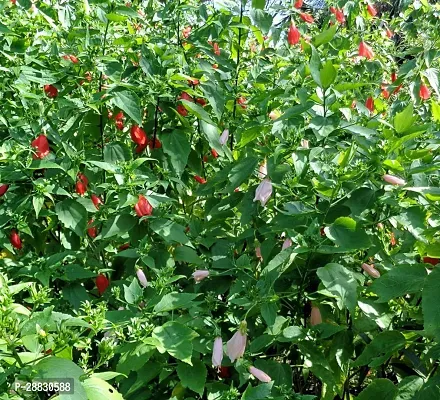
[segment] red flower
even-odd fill
[[[214,69],[218,69],[218,64],[213,64],[212,67]]]
[[[196,101],[199,104],[203,107],[207,105],[205,104],[207,104],[205,99],[201,98],[197,98]]]
[[[396,72],[393,71],[391,74],[391,80],[393,83],[397,80],[397,76]]]
[[[423,263],[428,263],[434,266],[438,264],[440,261],[440,259],[436,258],[433,258],[426,256],[424,257],[423,258]]]
[[[76,193],[80,195],[81,196],[83,196],[87,190],[87,187],[83,182],[79,181],[76,184]]]
[[[92,81],[92,74],[89,72],[85,72],[85,74],[84,75],[87,81],[90,82]]]
[[[400,91],[401,87],[402,89],[402,84],[400,84],[393,92],[393,94],[395,94]]]
[[[247,107],[245,103],[246,103],[246,98],[242,96],[237,99],[237,103],[242,107],[240,108],[246,109],[246,107]]]
[[[91,197],[91,199],[93,203],[97,210],[98,208],[99,210],[100,205],[104,203],[103,202],[102,199],[98,196],[97,196],[94,194],[92,194]]]
[[[308,23],[312,23],[314,22],[314,18],[310,14],[304,13],[300,13],[300,18],[304,21]]]
[[[133,125],[130,131],[131,138],[135,144],[142,146],[147,144],[147,137],[145,131],[137,125]]]
[[[121,120],[125,119],[124,118],[124,114],[121,110],[117,115],[116,113],[115,119],[116,121]]]
[[[102,295],[108,287],[109,285],[109,281],[105,275],[101,274],[99,274],[96,278],[96,284],[98,291],[99,295]]]
[[[123,120],[116,120],[115,123],[116,128],[121,131],[124,129],[124,124]]]
[[[387,89],[387,85],[386,83],[382,83],[381,87],[381,91],[382,95],[385,99],[388,99],[390,96],[390,94]]]
[[[420,87],[419,95],[421,99],[426,100],[430,98],[430,91],[428,87],[424,84],[423,83]]]
[[[65,54],[66,55],[62,55],[62,58],[65,60],[69,60],[70,59],[69,55]]]
[[[218,43],[213,43],[213,46],[214,54],[219,56],[221,54],[220,49]]]
[[[14,248],[19,250],[22,249],[22,243],[21,239],[19,235],[15,229],[12,229],[10,235],[10,242],[11,244]]]
[[[203,178],[197,175],[193,177],[195,178],[194,179],[201,184],[205,184],[207,183],[206,179]]]
[[[191,79],[188,79],[188,84],[191,84],[195,86],[199,84],[200,83],[198,79],[193,78],[189,78]]]
[[[177,109],[177,111],[180,115],[184,116],[184,117],[188,115],[188,112],[185,107],[181,104],[179,104],[176,109]]]
[[[50,153],[49,144],[46,136],[41,134],[36,139],[31,142],[31,146],[36,149],[36,153],[34,154],[33,155],[33,159],[43,159]]]
[[[79,172],[77,175],[77,177],[83,184],[87,186],[89,184],[89,180],[88,179],[83,173]]]
[[[202,159],[203,161],[203,162],[207,163],[208,162],[208,158],[205,154]]]
[[[366,108],[372,112],[374,111],[374,101],[372,97],[370,96],[366,101],[366,105],[365,103]]]
[[[160,149],[162,146],[160,140],[157,138],[156,137],[155,142],[153,139],[149,139],[148,141],[148,145],[152,150],[153,148]],[[154,147],[153,145],[154,143]]]
[[[138,200],[134,207],[137,215],[140,217],[147,216],[151,215],[153,211],[153,208],[146,198],[142,195],[139,195]]]
[[[214,158],[217,158],[219,155],[215,149],[211,149],[211,153]]]
[[[298,9],[300,9],[303,5],[303,0],[296,0],[295,4],[294,2],[294,7]]]
[[[58,89],[55,86],[51,85],[44,85],[43,90],[44,88],[44,91],[49,98],[53,98],[57,97],[58,93]]]
[[[78,58],[74,55],[70,55],[69,57],[72,62],[72,63],[76,64],[80,62],[79,61]]]
[[[390,242],[391,246],[395,246],[397,243],[393,232],[391,232],[390,235]]]
[[[344,14],[342,10],[336,9],[335,12],[335,16],[337,21],[341,24],[343,24],[345,22],[345,18]]]
[[[326,236],[325,232],[324,227],[321,227],[320,230],[320,234],[323,238],[324,237]]]
[[[367,12],[373,17],[375,17],[377,15],[377,11],[373,5],[369,4],[367,6]]]
[[[330,12],[334,14],[335,14],[336,10],[336,8],[332,6],[330,6],[329,9]]]
[[[113,113],[110,111],[108,111],[108,119],[114,118],[113,117]]]
[[[122,251],[128,249],[130,247],[130,243],[126,243],[124,244],[119,247],[119,251]]]
[[[93,219],[92,219],[88,221],[88,226],[87,230],[88,234],[91,238],[95,238],[97,235],[97,229],[94,225],[93,227],[92,225],[94,221]]]
[[[371,59],[374,57],[374,53],[371,47],[367,45],[364,41],[361,41],[359,45],[359,49],[358,50],[359,56],[364,57],[368,58],[366,59]]]
[[[147,143],[142,145],[137,145],[135,149],[135,152],[138,154],[144,151],[147,146]]]
[[[7,184],[2,184],[0,187],[0,197],[2,197],[7,191],[9,187],[9,185]]]
[[[229,367],[224,366],[220,366],[219,369],[218,376],[222,378],[226,378],[230,377],[230,374]],[[301,1],[302,3],[302,0],[298,0]]]
[[[391,39],[393,37],[394,33],[388,28],[386,30],[386,36]]]
[[[193,102],[193,98],[187,93],[186,92],[182,92],[180,96],[178,96],[177,100],[183,100],[181,99],[186,100],[192,102]]]
[[[16,5],[16,0],[10,0],[11,3],[15,5]]]
[[[298,43],[300,39],[300,33],[296,26],[293,24],[291,24],[288,33],[288,42],[290,45],[294,45]]]

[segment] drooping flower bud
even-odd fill
[[[97,210],[98,208],[99,210],[100,205],[104,204],[103,203],[103,202],[100,197],[95,195],[96,194],[92,194],[91,197],[91,199],[93,203]]]
[[[272,382],[271,381],[271,377],[268,375],[263,371],[253,366],[250,366],[249,368],[249,372],[256,378],[260,381],[264,383]]]
[[[320,311],[318,307],[314,306],[313,305],[311,311],[311,315],[310,322],[311,326],[314,326],[322,323],[322,319]]]
[[[218,158],[219,154],[218,153],[215,149],[211,149],[211,154],[214,158]]]
[[[195,178],[194,179],[201,184],[205,184],[207,183],[206,179],[203,178],[197,175],[193,177]]]
[[[93,219],[92,219],[88,221],[88,226],[87,230],[88,234],[91,238],[95,238],[97,235],[97,230],[96,226],[92,226],[94,221]]]
[[[202,281],[204,279],[209,276],[210,272],[207,270],[196,270],[192,275],[196,283],[198,283]]]
[[[372,97],[371,96],[367,98],[366,103],[365,105],[367,109],[371,112],[374,112],[374,101]]]
[[[381,276],[379,271],[376,269],[375,269],[374,265],[370,265],[365,263],[363,263],[361,267],[368,275],[374,278],[378,278]]]
[[[225,145],[227,143],[229,136],[229,130],[227,129],[225,129],[222,133],[219,139],[219,141],[221,145]]]
[[[288,42],[291,46],[296,44],[299,42],[301,34],[297,27],[292,23],[289,28],[288,35]]]
[[[105,275],[101,274],[99,274],[96,278],[96,284],[98,291],[99,295],[102,295],[105,291],[109,285],[109,281],[107,277]]]
[[[278,110],[272,110],[269,114],[269,118],[272,120],[274,120],[278,119],[281,115],[280,111]]]
[[[179,104],[176,109],[179,114],[185,117],[186,116],[188,115],[188,112],[185,107],[181,104]]]
[[[138,200],[134,207],[137,215],[140,217],[147,216],[151,215],[153,211],[153,208],[149,202],[143,195],[139,195]]]
[[[393,185],[397,185],[402,186],[406,184],[406,181],[393,175],[386,174],[383,176],[383,180],[388,183]]]
[[[44,88],[44,91],[49,98],[53,98],[57,97],[58,93],[58,89],[55,86],[51,85],[44,85],[43,90]]]
[[[247,338],[246,331],[247,327],[247,323],[244,321],[242,321],[238,329],[232,337],[227,343],[227,349],[226,353],[229,358],[233,362],[237,359],[243,356],[245,350]]]
[[[136,271],[136,274],[138,278],[140,283],[144,288],[147,287],[148,283],[147,279],[145,275],[145,274],[142,269],[138,268]]]
[[[282,249],[282,250],[286,249],[292,246],[292,240],[289,238],[288,238],[283,242]]]
[[[294,4],[294,7],[298,9],[300,9],[303,5],[303,0],[296,0]]]
[[[259,173],[258,174],[259,178],[263,179],[266,178],[267,174],[267,164],[266,160],[260,165],[259,169]]]
[[[223,342],[221,337],[216,337],[214,341],[213,347],[212,360],[212,365],[215,367],[221,367],[221,365],[223,358]]]
[[[264,207],[271,196],[272,192],[272,184],[270,180],[266,178],[259,185],[256,190],[255,195],[253,201],[260,201],[261,205]]]
[[[314,19],[312,15],[305,13],[300,13],[300,18],[307,23],[313,23],[314,21]]]
[[[308,149],[309,149],[309,141],[305,139],[301,139],[301,147]]]
[[[130,134],[131,138],[135,144],[140,145],[146,145],[147,141],[147,137],[145,131],[137,125],[133,125],[130,131]]]
[[[33,159],[42,159],[46,157],[49,153],[50,152],[49,145],[47,138],[45,135],[41,134],[36,139],[31,142],[31,146],[36,150],[35,154],[33,154]]]
[[[256,247],[255,249],[255,253],[257,258],[261,259],[263,258],[261,253],[261,249],[260,247]]]
[[[430,93],[431,95],[429,88],[424,84],[423,83],[420,87],[419,94],[420,98],[424,100],[426,100],[430,98]]]
[[[368,45],[363,41],[361,41],[359,45],[358,54],[362,57],[366,57],[367,59],[371,59],[374,57],[374,53],[371,47]]]
[[[1,197],[8,191],[9,185],[7,184],[3,184],[1,185],[0,186],[0,197]]]
[[[375,17],[377,15],[377,11],[373,5],[369,4],[367,6],[367,12],[371,15],[369,16]]]
[[[10,242],[12,246],[16,249],[21,250],[22,248],[22,243],[21,239],[19,235],[15,229],[12,229],[10,235]]]
[[[86,185],[81,181],[77,181],[79,182],[76,182],[76,193],[81,196],[82,196],[86,193],[87,189]]]

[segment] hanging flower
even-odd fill
[[[238,329],[232,337],[227,343],[227,349],[226,353],[229,358],[233,362],[237,359],[243,356],[245,350],[247,338],[246,331],[247,327],[247,323],[244,321],[242,321]]]
[[[314,18],[310,14],[304,13],[300,13],[300,18],[307,23],[312,23],[314,22]]]
[[[282,250],[286,249],[292,246],[292,244],[293,244],[291,239],[289,238],[288,238],[283,242],[282,249]]]
[[[99,274],[96,278],[96,284],[98,291],[99,295],[102,295],[105,291],[109,285],[109,281],[107,277],[105,275],[101,274]]]
[[[383,180],[388,183],[394,185],[402,186],[406,184],[406,181],[393,175],[386,174],[383,176]]]
[[[300,32],[294,24],[292,23],[290,26],[288,33],[288,42],[290,45],[294,45],[298,43],[300,39]]]
[[[140,283],[144,288],[147,287],[148,283],[147,279],[145,275],[145,274],[142,269],[138,268],[137,267],[136,274],[138,279]]]
[[[261,205],[264,207],[267,202],[271,196],[272,192],[272,184],[270,180],[266,178],[259,185],[256,190],[255,195],[253,201],[260,201]]]
[[[322,323],[322,319],[320,311],[318,307],[314,306],[312,306],[311,313],[311,317],[310,322],[311,326],[314,326]]]
[[[131,129],[130,130],[130,136],[134,143],[140,146],[146,145],[147,141],[147,137],[145,132],[142,128],[137,125],[133,125]]]
[[[294,6],[296,9],[300,9],[303,5],[303,0],[296,0],[294,4]]]
[[[138,197],[138,201],[134,206],[136,214],[140,217],[147,216],[151,215],[153,211],[153,208],[147,199],[141,194]]]
[[[50,152],[49,145],[47,138],[45,135],[41,134],[35,139],[31,142],[31,146],[37,151],[33,154],[33,159],[42,159],[46,157]]]
[[[18,250],[21,250],[22,248],[22,242],[20,237],[18,233],[15,229],[12,229],[10,233],[10,242],[13,247]]]
[[[7,184],[3,184],[1,185],[0,186],[0,197],[1,197],[8,191],[9,185]]]
[[[207,183],[206,179],[203,178],[197,175],[195,176],[194,177],[194,178],[197,182],[201,184],[205,184]]]
[[[207,270],[196,270],[192,275],[196,283],[198,283],[200,282],[209,276],[210,272]]]
[[[259,170],[258,176],[262,179],[266,178],[267,174],[267,163],[265,159],[264,162],[260,165]]]
[[[221,367],[221,365],[223,358],[223,342],[221,337],[216,337],[214,341],[213,347],[212,360],[212,365],[217,368]]]
[[[380,272],[376,269],[375,269],[374,265],[370,265],[365,263],[362,264],[362,269],[370,276],[374,278],[379,278],[380,276]]]
[[[369,97],[366,101],[365,107],[366,105],[366,107],[371,113],[374,112],[374,101],[372,97]]]
[[[358,54],[362,57],[366,57],[367,59],[371,59],[374,57],[374,53],[371,47],[368,45],[363,41],[361,41],[359,45]]]
[[[426,100],[430,98],[430,91],[428,87],[424,84],[423,83],[420,87],[419,94],[420,98],[424,100]]]
[[[369,16],[375,17],[377,15],[377,11],[373,5],[369,4],[367,6],[367,12],[371,15]]]
[[[227,143],[229,136],[229,130],[227,129],[225,129],[222,133],[219,139],[219,141],[221,145],[225,145]]]
[[[256,378],[260,381],[264,383],[272,382],[271,381],[271,377],[261,370],[254,367],[255,366],[250,366],[249,368],[249,372]]]

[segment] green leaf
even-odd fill
[[[192,366],[184,363],[180,363],[177,367],[177,373],[183,387],[186,387],[197,393],[201,396],[203,396],[203,394],[207,376],[207,370],[205,364],[201,361],[197,359],[193,359]]]
[[[388,400],[394,400],[398,390],[397,389],[393,382],[387,379],[378,378],[373,380],[368,387],[361,392],[357,398],[357,400],[369,400],[373,399]]]
[[[265,0],[252,0],[252,7],[258,9],[262,9],[262,11],[265,7]]]
[[[350,251],[368,248],[371,243],[368,236],[362,228],[358,227],[356,221],[349,217],[338,217],[331,226],[325,228],[325,232],[328,238],[341,248],[341,251]]]
[[[422,70],[422,74],[428,79],[430,85],[434,90],[439,98],[440,96],[439,73],[438,69],[434,68],[430,68],[423,71]]]
[[[186,166],[191,149],[188,139],[185,133],[176,129],[172,133],[166,134],[161,137],[163,147],[163,151],[170,157],[171,164],[178,177],[180,178]]]
[[[317,139],[318,140],[322,140],[329,136],[333,132],[338,128],[339,119],[334,116],[327,117],[319,116],[315,116],[310,120],[309,126],[313,131]]]
[[[440,104],[432,100],[431,103],[431,110],[434,121],[439,122],[440,122]]]
[[[57,169],[65,171],[64,170],[64,168],[54,162],[49,161],[45,160],[33,160],[31,164],[31,165],[27,168],[31,170],[48,169]]]
[[[198,296],[197,294],[172,292],[167,294],[163,296],[159,303],[158,302],[154,308],[154,312],[158,313],[171,311],[177,309],[183,309],[191,307],[193,300]]]
[[[131,160],[131,151],[125,143],[119,142],[113,142],[105,145],[104,150],[104,161],[108,163],[115,164],[119,163],[123,161],[127,161]]]
[[[250,16],[254,25],[258,27],[261,30],[263,34],[267,34],[272,26],[273,22],[273,17],[268,13],[261,9],[259,9],[253,8],[250,13]]]
[[[191,359],[193,350],[192,340],[199,335],[196,332],[186,326],[174,321],[170,321],[165,324],[154,329],[152,335],[159,343],[158,350],[162,353],[167,352],[172,356],[188,364],[192,365]]]
[[[274,382],[270,382],[268,383],[263,383],[253,387],[253,386],[249,384],[242,396],[240,400],[263,400],[270,399],[271,397],[272,388],[274,384]]]
[[[199,265],[203,263],[203,260],[199,257],[197,253],[194,249],[184,246],[178,246],[175,250],[174,255],[174,259],[177,261],[184,262],[192,264],[195,264]]]
[[[401,112],[396,114],[394,118],[394,127],[398,133],[403,133],[410,128],[413,124],[416,118],[413,115],[413,105],[411,101],[408,106]]]
[[[225,104],[225,98],[223,94],[220,90],[218,85],[213,82],[204,82],[203,84],[199,84],[213,110],[218,120],[220,121],[224,110]]]
[[[338,298],[338,306],[341,311],[345,305],[349,311],[354,312],[357,301],[357,291],[358,283],[354,277],[353,272],[341,265],[336,263],[330,263],[323,267],[317,269],[317,274],[328,291],[330,292]]]
[[[258,158],[253,156],[248,156],[250,157],[245,157],[239,160],[230,171],[228,174],[228,178],[231,183],[223,190],[226,192],[230,192],[239,186],[248,179],[252,175],[258,164]]]
[[[277,304],[275,302],[271,302],[265,301],[261,307],[261,314],[264,320],[268,326],[272,326],[275,322],[278,310]]]
[[[33,369],[36,373],[36,378],[57,379],[62,379],[67,377],[73,379],[74,390],[74,394],[62,394],[62,400],[87,400],[88,398],[85,390],[80,381],[80,377],[86,373],[81,368],[70,360],[57,357],[48,357],[43,359],[33,366]]]
[[[104,239],[112,237],[117,235],[121,236],[125,234],[131,230],[137,223],[138,219],[133,216],[129,214],[117,214],[105,222],[105,223],[99,236]]]
[[[95,377],[91,377],[83,381],[82,385],[86,392],[89,399],[98,400],[123,400],[122,395],[113,387],[104,380]]]
[[[20,70],[23,75],[28,81],[38,83],[43,85],[48,84],[52,84],[56,83],[59,79],[59,75],[57,75],[48,70],[38,69],[38,70],[31,67],[26,66],[22,66]]]
[[[208,113],[199,105],[195,103],[185,100],[181,100],[183,106],[192,114],[198,118],[199,119],[207,123],[212,125],[216,125],[211,119]]]
[[[121,356],[116,367],[117,372],[122,374],[129,375],[131,371],[137,371],[141,369],[150,359],[154,355],[156,351],[156,347],[152,344],[140,342],[136,342],[134,343],[126,343],[122,345],[118,348],[118,352]]]
[[[386,331],[380,333],[376,336],[373,339],[365,348],[361,354],[353,364],[353,366],[369,365],[369,366],[374,368],[381,365],[398,350],[404,348],[406,342],[404,336],[398,331]]]
[[[429,337],[434,337],[436,341],[440,341],[440,309],[438,305],[440,304],[440,268],[434,268],[432,272],[426,277],[425,283],[422,294],[422,308],[424,320],[424,330]]]
[[[398,394],[395,400],[413,400],[415,395],[421,388],[424,382],[422,378],[418,376],[407,376],[400,381],[398,385]]]
[[[370,287],[371,291],[379,296],[378,302],[383,303],[388,301],[408,294],[417,293],[421,291],[424,285],[425,279],[427,275],[425,267],[421,264],[414,264],[412,265],[400,265],[396,266],[378,279],[376,279]]]
[[[337,72],[332,63],[329,59],[323,66],[320,70],[320,81],[323,88],[323,89],[327,89],[333,83],[336,78],[337,74]]]
[[[138,124],[141,125],[142,123],[142,114],[139,97],[133,92],[128,90],[119,90],[117,91],[115,90],[110,93],[113,95],[113,101],[114,105],[124,111],[131,118]]]
[[[44,203],[44,197],[42,196],[34,196],[32,200],[33,201],[33,205],[35,212],[37,220],[38,218],[38,217]]]
[[[150,225],[151,229],[157,234],[161,236],[166,242],[170,243],[175,242],[187,245],[193,248],[193,246],[184,232],[185,228],[181,225],[169,220],[159,218],[152,220]]]
[[[337,30],[337,26],[333,24],[330,28],[322,32],[312,39],[312,43],[315,47],[319,47],[320,45],[328,43],[332,40],[335,35]]]
[[[57,215],[59,220],[63,223],[66,228],[71,230],[76,233],[80,237],[82,237],[86,229],[87,225],[87,210],[79,203],[71,199],[67,199],[63,201],[58,203],[57,203],[55,207],[55,211]]]
[[[138,282],[137,278],[134,278],[130,286],[123,285],[124,289],[124,297],[128,304],[137,304],[142,297],[143,293],[143,291]]]

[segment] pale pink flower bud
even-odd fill
[[[378,278],[381,276],[379,271],[376,269],[375,269],[374,265],[370,265],[365,263],[362,264],[362,269],[370,276],[374,278]]]
[[[208,270],[196,270],[192,275],[196,283],[198,283],[204,279],[210,275],[208,274],[210,274]]]
[[[382,223],[378,223],[377,226],[377,227],[379,230],[383,230],[384,229],[384,225]]]
[[[310,322],[311,326],[314,326],[322,323],[322,319],[320,311],[318,307],[314,306],[312,306],[311,313],[311,317]]]
[[[271,382],[271,377],[261,370],[254,367],[255,366],[250,366],[249,368],[249,372],[256,378],[262,382],[265,383]]]
[[[239,358],[243,356],[245,350],[247,337],[246,333],[246,329],[247,325],[245,321],[242,321],[239,328],[237,331],[227,343],[227,349],[226,353],[232,362]]]
[[[122,306],[118,307],[118,309],[119,311],[124,310],[126,309]]]
[[[255,253],[257,258],[261,258],[262,259],[261,249],[262,248],[258,247],[255,249]]]
[[[271,120],[275,120],[279,118],[281,115],[280,111],[276,110],[274,110],[269,113],[269,117]]]
[[[256,190],[255,195],[253,201],[260,201],[262,206],[266,206],[265,205],[269,199],[272,193],[272,184],[270,180],[266,178],[259,185]]]
[[[214,341],[213,347],[212,360],[212,365],[215,367],[220,367],[222,362],[223,356],[223,345],[222,338],[220,337],[216,337]]]
[[[305,139],[301,139],[301,146],[304,148],[309,149],[309,141]]]
[[[229,130],[227,129],[225,129],[222,133],[219,139],[221,145],[225,145],[227,143],[229,136]]]
[[[289,238],[288,238],[283,242],[282,249],[282,250],[286,249],[292,246],[292,240]]]
[[[148,283],[147,279],[145,275],[145,274],[142,269],[137,269],[136,273],[140,283],[144,288],[147,287]]]
[[[263,179],[266,178],[267,174],[267,164],[265,160],[264,163],[261,164],[259,168],[259,175],[258,173],[259,178]]]
[[[406,181],[393,175],[385,174],[383,177],[384,181],[393,185],[397,185],[402,186],[406,184]]]

